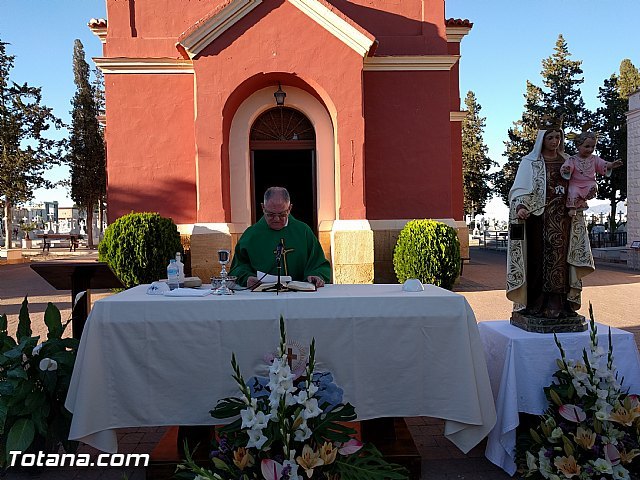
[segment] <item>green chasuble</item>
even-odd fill
[[[280,230],[272,230],[267,224],[263,216],[256,224],[251,226],[243,233],[236,246],[229,275],[237,276],[237,283],[245,287],[249,276],[255,276],[258,270],[277,276],[276,259],[276,249],[282,238],[284,246],[282,257],[281,275],[290,275],[293,280],[306,281],[309,274],[323,278],[325,282],[329,282],[331,278],[331,269],[317,238],[313,233],[309,226],[289,215],[287,226]]]

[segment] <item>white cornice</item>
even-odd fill
[[[447,26],[446,29],[446,33],[447,41],[453,43],[460,43],[463,37],[467,35],[471,29],[471,27],[459,26]]]
[[[194,58],[199,53],[208,45],[260,4],[263,0],[235,0],[226,5],[223,9],[212,17],[206,20],[191,33],[177,43],[184,48],[190,58]]]
[[[455,122],[459,122],[463,121],[466,117],[468,113],[468,111],[451,111],[450,114],[450,121]]]
[[[423,70],[446,71],[450,70],[455,63],[459,60],[460,55],[432,55],[428,56],[399,56],[377,57],[366,57],[364,61],[364,71],[416,71]]]
[[[130,58],[124,57],[114,58],[94,57],[93,60],[97,67],[105,74],[194,74],[193,64],[191,60],[168,58]]]
[[[103,27],[89,27],[93,34],[97,36],[100,40],[102,44],[106,44],[107,34],[107,27],[105,26]]]
[[[341,41],[358,53],[360,56],[365,57],[369,52],[375,41],[375,40],[368,37],[329,9],[323,4],[314,0],[288,0],[291,3]]]

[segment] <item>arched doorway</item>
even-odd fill
[[[298,219],[308,224],[316,235],[318,229],[316,195],[316,184],[315,131],[309,119],[298,110],[287,107],[276,107],[263,112],[254,122],[250,131],[252,209],[252,224],[262,216],[261,204],[264,191],[270,186],[284,186],[290,193],[294,207],[292,213]]]

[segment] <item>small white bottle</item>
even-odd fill
[[[167,268],[167,272],[168,284],[171,291],[179,287],[178,267],[175,259],[171,259],[169,264]]]
[[[183,289],[185,282],[184,265],[181,260],[181,255],[178,251],[175,258],[176,264],[178,268],[178,275],[179,287]]]

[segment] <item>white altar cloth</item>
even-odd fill
[[[551,384],[554,374],[558,369],[556,362],[560,355],[552,334],[543,334],[527,332],[511,325],[508,321],[488,321],[479,323],[479,330],[483,342],[497,413],[496,425],[489,435],[485,454],[488,459],[511,475],[516,471],[515,456],[516,428],[519,424],[519,412],[540,415],[547,409],[548,405],[543,389]],[[640,358],[633,334],[616,328],[611,328],[614,362],[620,377],[624,377],[623,387],[630,387],[631,393],[640,393]],[[567,359],[581,360],[583,349],[590,346],[590,335],[588,331],[577,333],[557,333]],[[609,347],[608,334],[608,326],[597,324],[599,346],[606,351]]]
[[[146,284],[97,301],[84,327],[66,405],[73,414],[70,439],[80,440],[106,452],[117,452],[116,427],[194,425],[222,423],[208,415],[219,399],[240,394],[231,374],[230,358],[234,351],[245,379],[265,371],[264,356],[278,349],[280,314],[285,317],[288,339],[306,349],[315,336],[317,370],[332,372],[337,385],[344,389],[344,401],[353,403],[360,420],[383,417],[427,416],[445,419],[445,435],[466,453],[489,433],[495,422],[495,410],[483,350],[474,314],[463,296],[430,285],[422,292],[403,292],[400,285],[327,285],[316,292],[262,293],[244,291],[232,296],[208,296],[200,298],[174,298],[146,295]]]

